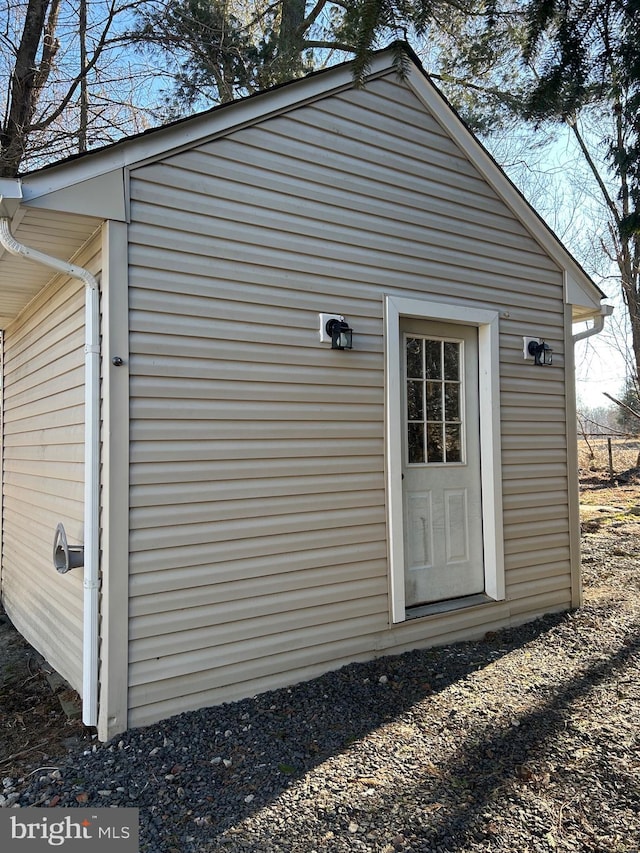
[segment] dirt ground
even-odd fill
[[[69,750],[91,736],[77,717],[69,717],[63,708],[62,702],[78,705],[78,698],[55,674],[40,655],[19,635],[0,606],[0,778],[18,778],[27,776],[36,769],[54,761]]]
[[[84,727],[78,717],[68,717],[60,700],[74,700],[79,708],[79,698],[63,684],[50,685],[51,669],[39,654],[32,649],[14,629],[4,611],[0,607],[0,780],[10,778],[26,782],[30,776],[43,768],[52,768],[71,750],[84,743],[89,747],[96,733]],[[638,608],[638,582],[637,559],[640,554],[640,469],[632,468],[618,474],[612,483],[607,471],[581,459],[581,522],[582,526],[585,603],[614,598],[624,605],[621,599],[627,595],[630,607]]]

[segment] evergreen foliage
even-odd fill
[[[135,34],[136,42],[143,48],[160,48],[165,55],[176,57],[175,83],[171,98],[172,112],[179,115],[189,114],[204,91],[223,103],[262,86],[261,69],[267,60],[265,52],[253,41],[245,23],[229,12],[227,3],[216,0],[179,0],[167,5],[151,5],[142,9],[139,16],[139,24]]]
[[[541,120],[555,118],[571,122],[581,109],[592,104],[606,104],[617,119],[619,130],[609,141],[608,151],[611,164],[623,184],[621,200],[624,204],[617,227],[623,240],[640,229],[640,37],[640,0],[544,0],[531,0],[527,9],[527,37],[523,57],[528,63],[540,59],[540,71],[537,83],[530,91],[523,106],[523,113],[528,119]]]

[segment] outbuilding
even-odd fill
[[[0,184],[0,326],[3,330],[2,603],[18,630],[83,697],[85,723],[97,726],[100,739],[194,708],[225,702],[300,681],[357,660],[465,639],[581,604],[573,347],[576,322],[594,320],[590,334],[603,326],[602,294],[452,110],[411,54],[400,75],[391,48],[372,57],[365,87],[355,87],[348,63]]]

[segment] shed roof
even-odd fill
[[[15,181],[0,181],[0,215],[10,215],[12,231],[17,240],[39,250],[70,261],[105,219],[126,221],[128,214],[126,179],[128,170],[228,134],[234,131],[354,86],[351,61],[229,103],[220,105],[191,117],[123,139],[97,150],[69,158],[23,175]],[[565,301],[573,306],[574,320],[586,319],[600,313],[601,291],[528,202],[431,81],[411,49],[403,45],[410,59],[405,71],[406,83],[532,235],[565,273]],[[12,255],[0,248],[0,328],[5,327],[51,278],[51,270]],[[370,80],[396,71],[397,45],[374,54],[366,78]]]

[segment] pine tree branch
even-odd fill
[[[505,92],[501,89],[492,87],[482,86],[464,78],[456,77],[452,75],[429,72],[429,77],[444,83],[459,86],[463,88],[483,94],[495,97],[502,102],[507,105],[518,103],[518,95]]]
[[[349,53],[353,53],[354,49],[353,45],[332,40],[325,41],[319,40],[305,40],[303,42],[303,48],[315,48],[337,50]]]

